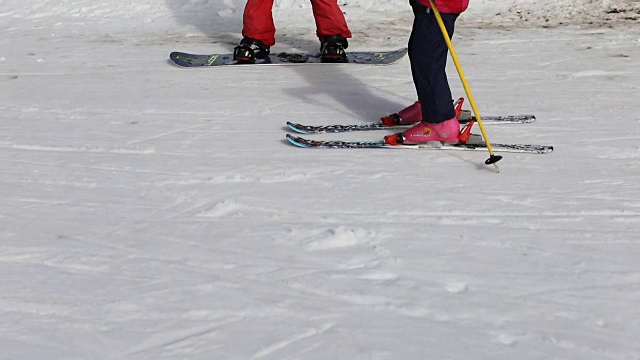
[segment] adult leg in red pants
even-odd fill
[[[346,55],[345,50],[348,46],[347,38],[352,36],[342,12],[336,0],[311,0],[312,7],[317,29],[316,33],[321,43],[320,49],[323,62],[339,62],[346,61]]]
[[[253,62],[257,59],[267,57],[271,48],[275,43],[275,37],[276,29],[273,21],[272,10],[274,0],[248,0],[243,13],[243,28],[242,32],[243,38],[241,42],[234,50],[234,58],[240,62]],[[321,42],[322,61],[343,61],[347,58],[344,50],[349,46],[346,39],[351,37],[351,33],[347,25],[343,14],[336,0],[311,0],[313,13],[316,23],[316,33]]]
[[[234,50],[234,60],[240,63],[254,63],[256,59],[261,59],[267,57],[270,52],[270,46],[275,45],[275,35],[276,29],[273,21],[272,10],[274,0],[248,0],[243,13],[243,28],[242,32],[243,38],[240,43]]]
[[[272,8],[275,0],[248,0],[245,7],[243,15],[243,28],[242,33],[243,37],[249,38],[260,41],[266,46],[270,47],[275,44],[275,36],[276,30],[273,19]]]

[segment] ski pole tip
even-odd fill
[[[486,165],[489,165],[494,164],[501,160],[502,158],[502,156],[498,155],[494,155],[492,154],[485,162]]]

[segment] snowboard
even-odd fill
[[[171,52],[169,57],[174,64],[181,67],[207,67],[227,65],[249,66],[256,65],[279,65],[302,64],[336,64],[334,63],[322,63],[320,53],[282,52],[275,54],[270,54],[267,58],[258,60],[252,64],[239,64],[233,60],[233,54],[192,54],[181,52]],[[363,51],[347,52],[347,61],[338,63],[385,65],[392,64],[400,60],[407,52],[407,48],[403,48],[398,50],[386,51]]]

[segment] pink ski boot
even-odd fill
[[[455,143],[459,142],[460,125],[457,116],[441,123],[431,123],[421,122],[401,133],[385,136],[384,141],[390,145],[415,144],[434,142],[438,142]]]
[[[421,121],[422,118],[421,107],[420,103],[417,100],[416,102],[402,110],[397,113],[389,115],[380,119],[381,123],[386,126],[392,126],[412,124]]]
[[[422,113],[421,104],[417,101],[409,106],[401,110],[397,113],[392,114],[384,117],[379,120],[383,125],[388,126],[407,125],[416,123],[422,121]],[[456,117],[460,118],[462,111],[462,106],[465,98],[460,98],[454,103],[454,107],[456,112]]]

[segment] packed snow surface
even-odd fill
[[[0,9],[0,359],[523,359],[640,360],[640,49],[639,2],[616,0],[474,0],[459,20],[453,42],[481,115],[536,114],[535,124],[486,126],[493,142],[555,145],[555,152],[545,155],[505,154],[498,173],[483,163],[489,153],[471,152],[380,150],[313,150],[294,148],[284,140],[286,120],[320,125],[369,123],[416,101],[407,58],[391,66],[351,65],[226,67],[211,69],[181,69],[167,63],[173,50],[201,53],[230,52],[240,38],[244,2],[240,0],[37,0],[3,0]],[[340,0],[353,34],[349,50],[395,49],[406,45],[413,17],[406,0]],[[318,47],[309,0],[275,0],[274,13],[278,29],[276,51],[293,49],[315,51]],[[380,139],[385,131],[314,136],[320,139]],[[448,72],[455,97],[466,96],[452,63]]]

